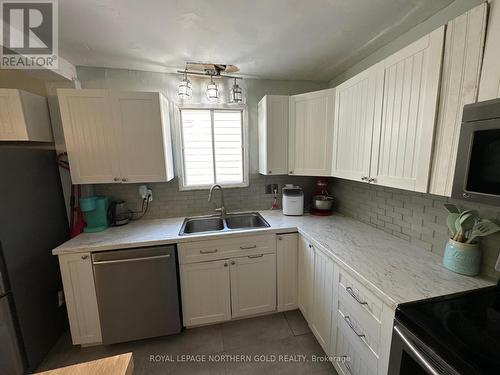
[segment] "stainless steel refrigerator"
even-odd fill
[[[51,150],[21,146],[0,144],[0,374],[16,375],[34,371],[64,331],[67,325],[65,307],[58,304],[58,291],[63,289],[56,257],[52,256],[51,250],[68,239],[68,225],[55,151]]]

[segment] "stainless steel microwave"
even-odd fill
[[[464,107],[459,139],[458,150],[452,192],[453,198],[500,206],[500,98],[487,101],[471,104]]]

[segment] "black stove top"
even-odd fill
[[[443,359],[460,373],[469,375],[478,374],[500,374],[500,287],[494,286],[473,291],[422,301],[413,302],[400,305],[396,311],[396,318]]]

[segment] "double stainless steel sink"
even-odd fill
[[[179,233],[179,235],[184,235],[209,232],[221,232],[235,230],[240,230],[260,228],[270,227],[269,223],[257,212],[252,212],[248,213],[243,213],[227,214],[224,220],[220,215],[186,218],[184,221]]]

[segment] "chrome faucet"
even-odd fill
[[[220,190],[221,200],[221,207],[219,208],[217,208],[214,210],[221,213],[221,218],[224,219],[226,218],[226,210],[224,200],[223,188],[218,184],[214,184],[210,189],[208,199],[209,203],[210,202],[212,198],[212,194],[214,189],[217,188]]]

